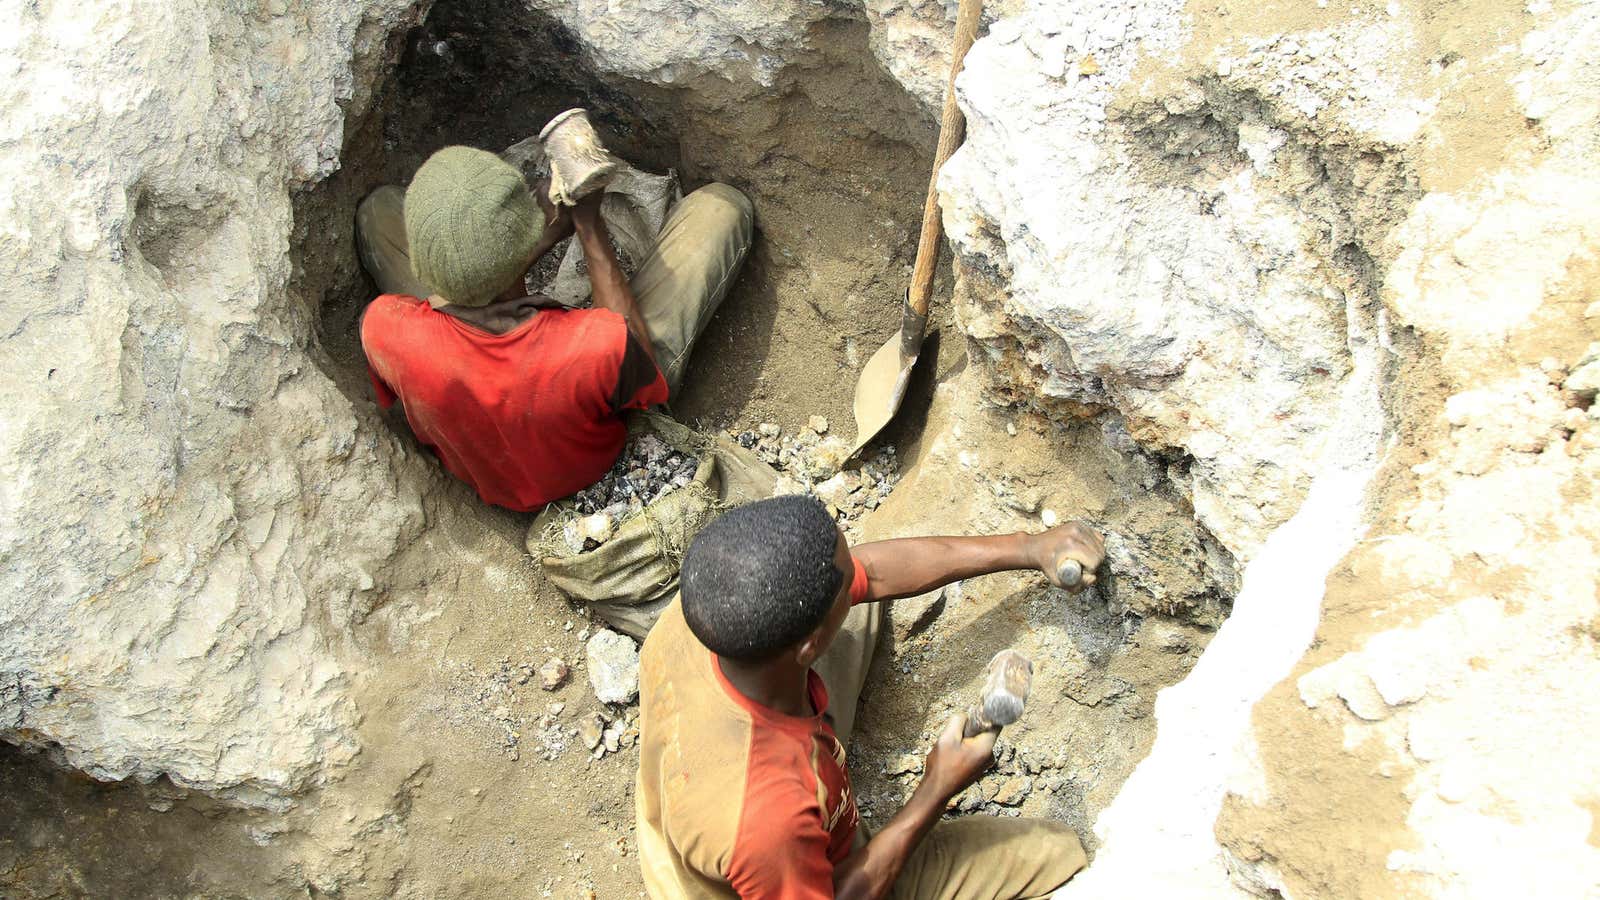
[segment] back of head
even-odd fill
[[[543,227],[543,214],[519,171],[491,153],[466,146],[449,146],[434,153],[417,172],[407,190],[404,205],[406,235],[414,273],[448,301],[469,306],[483,306],[514,284],[530,263]]]
[[[720,656],[742,661],[762,661],[799,642],[825,620],[845,576],[834,563],[839,533],[833,519],[817,499],[801,496],[784,496],[756,502],[729,511],[699,531],[685,556],[681,571],[681,606],[690,629],[703,644]]]

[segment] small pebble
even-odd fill
[[[580,722],[578,728],[578,735],[587,749],[593,750],[600,746],[605,730],[605,721],[597,712],[583,718]]]
[[[892,776],[921,773],[924,763],[922,757],[914,753],[904,753],[893,758],[885,765],[884,774]]]
[[[564,661],[558,658],[552,658],[539,668],[539,672],[542,688],[547,691],[552,691],[564,684],[570,673],[570,668]]]
[[[1031,779],[1025,776],[1013,776],[1002,783],[993,796],[992,802],[1002,806],[1014,806],[1019,804],[1030,794],[1032,787]]]

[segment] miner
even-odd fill
[[[752,206],[743,194],[726,184],[709,184],[681,200],[665,221],[654,248],[631,280],[625,277],[600,214],[600,191],[558,208],[543,189],[530,190],[519,170],[487,151],[452,145],[430,156],[404,192],[390,185],[372,192],[357,209],[359,258],[382,292],[362,313],[360,337],[379,404],[387,410],[398,400],[411,429],[451,473],[470,484],[485,502],[519,511],[532,511],[594,483],[607,472],[626,444],[625,411],[665,403],[681,383],[691,347],[734,280],[753,238]],[[593,309],[571,309],[524,290],[524,274],[555,245],[574,234],[582,249],[592,290]]]
[[[1083,849],[1071,829],[1051,820],[985,817],[940,821],[949,803],[991,764],[997,731],[963,739],[965,715],[952,718],[928,755],[922,780],[901,811],[870,835],[860,821],[844,755],[882,614],[878,602],[921,594],[957,580],[998,571],[1037,569],[1053,581],[1074,562],[1083,574],[1069,589],[1088,586],[1105,553],[1101,537],[1079,522],[1034,535],[906,538],[850,546],[824,507],[812,497],[788,496],[753,503],[726,513],[698,533],[683,561],[680,595],[666,609],[642,647],[640,768],[635,792],[639,857],[646,886],[656,898],[943,898],[971,900],[1046,896],[1085,864]]]

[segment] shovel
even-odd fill
[[[855,454],[890,421],[902,403],[912,370],[921,352],[942,231],[937,189],[939,169],[963,141],[965,120],[956,102],[955,79],[975,38],[981,17],[982,0],[960,0],[952,48],[951,68],[942,112],[941,129],[922,220],[921,232],[910,286],[903,302],[900,332],[875,352],[863,369],[855,390],[854,409],[857,431],[851,455]]]

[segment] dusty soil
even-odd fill
[[[527,518],[482,508],[468,490],[440,475],[428,511],[441,526],[396,562],[405,585],[358,626],[345,649],[362,718],[360,756],[345,774],[281,813],[220,808],[175,786],[98,785],[6,751],[0,761],[1,881],[6,896],[636,896],[640,891],[632,832],[633,749],[594,759],[571,732],[584,715],[625,715],[596,701],[582,666],[582,639],[593,625],[544,581],[535,563],[518,553]],[[725,83],[709,81],[672,90],[603,81],[577,67],[562,36],[506,0],[440,5],[422,41],[413,40],[375,113],[353,124],[343,172],[299,200],[297,285],[317,323],[324,370],[384,428],[370,401],[355,337],[355,315],[374,291],[356,266],[349,225],[358,199],[381,182],[401,183],[432,149],[453,142],[500,149],[533,132],[554,112],[583,103],[621,153],[645,169],[677,168],[688,185],[728,180],[756,200],[759,235],[744,275],[701,341],[677,415],[709,427],[746,427],[772,420],[794,429],[818,413],[848,430],[854,378],[866,356],[894,332],[935,134],[923,112],[872,62],[862,22],[827,22],[814,37],[817,55],[786,71],[776,97],[756,103]],[[1058,816],[1084,831],[1150,745],[1154,692],[1188,671],[1226,611],[1226,594],[1207,587],[1194,568],[1166,573],[1194,588],[1165,616],[1146,582],[1129,577],[1077,598],[1046,588],[1039,577],[997,576],[965,583],[933,622],[913,634],[914,604],[903,604],[876,661],[851,757],[865,813],[880,822],[892,814],[916,775],[884,773],[903,754],[922,751],[950,709],[965,702],[993,650],[1016,645],[1039,660],[1033,707],[1008,737],[1003,764],[967,805],[990,813]],[[912,474],[866,526],[868,537],[1041,528],[1044,510],[1141,535],[1139,543],[1193,552],[1199,541],[1182,500],[1146,485],[1160,467],[1108,449],[1096,423],[1067,429],[984,407],[963,371],[965,351],[946,306],[936,309],[932,341],[901,418],[881,440],[898,444]],[[534,670],[555,656],[574,666],[567,684],[547,693]],[[958,462],[958,446],[984,452],[981,478]],[[515,568],[463,565],[458,560],[521,558]],[[417,51],[441,36],[454,48],[449,58]],[[508,21],[526,26],[489,32],[480,23]]]
[[[1074,825],[1093,852],[1092,822],[1147,751],[1154,736],[1152,708],[1156,692],[1190,670],[1230,607],[1228,594],[1211,584],[1184,598],[1153,595],[1155,579],[1176,586],[1194,575],[1157,559],[1154,580],[1112,570],[1102,584],[1078,596],[1050,587],[1041,574],[1006,573],[960,582],[931,608],[923,598],[895,603],[866,688],[850,757],[864,813],[880,822],[894,813],[915,784],[916,771],[904,772],[907,752],[922,756],[948,716],[971,703],[984,665],[995,652],[1008,647],[1023,651],[1036,663],[1033,690],[1024,719],[1003,734],[997,767],[963,798],[962,810],[980,814],[1052,816]],[[1159,548],[1175,560],[1196,548],[1200,538],[1181,501],[1160,486],[1148,491],[1140,475],[1148,460],[1109,449],[1097,422],[1063,427],[1038,416],[992,406],[981,399],[979,382],[956,360],[945,360],[927,412],[927,438],[906,447],[907,476],[865,527],[865,540],[923,534],[1037,531],[1052,517],[1085,519],[1117,540]]]

